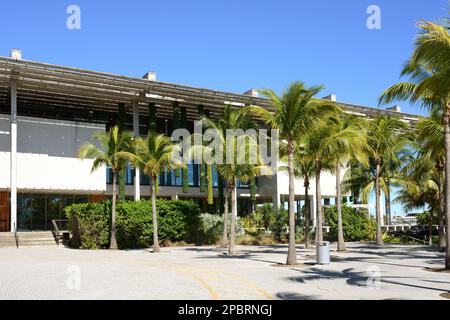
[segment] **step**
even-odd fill
[[[56,243],[53,239],[52,241],[48,241],[30,242],[20,242],[19,240],[19,248],[22,247],[26,247],[43,246],[56,246]]]
[[[19,247],[38,246],[56,246],[56,242],[51,231],[43,231],[41,232],[18,232],[17,234],[19,246]]]
[[[13,233],[6,232],[4,233],[0,233],[0,248],[5,247],[16,247],[16,241]]]

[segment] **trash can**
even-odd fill
[[[316,252],[317,264],[330,264],[330,250],[329,243],[328,241],[324,241],[322,242],[318,242],[316,245]]]

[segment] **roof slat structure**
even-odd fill
[[[178,101],[181,105],[186,107],[188,120],[192,121],[198,118],[197,105],[204,105],[212,116],[221,116],[225,105],[229,104],[237,108],[241,106],[256,105],[263,107],[269,110],[274,110],[266,99],[247,95],[194,87],[100,72],[36,62],[0,57],[0,111],[9,109],[9,89],[11,79],[17,79],[18,89],[18,100],[19,110],[46,109],[84,114],[91,113],[116,113],[118,103],[125,103],[127,112],[131,114],[133,101],[138,101],[140,113],[144,116],[148,116],[148,103],[156,103],[159,117],[171,118],[173,101]],[[381,113],[401,117],[413,125],[419,117],[414,115],[338,102],[346,112],[372,118]]]

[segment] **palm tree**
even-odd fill
[[[406,123],[397,118],[382,115],[377,117],[369,123],[368,134],[369,155],[373,160],[375,172],[375,182],[374,186],[375,190],[376,214],[377,229],[376,236],[376,243],[379,245],[383,245],[382,233],[381,232],[381,205],[380,201],[381,191],[382,168],[387,166],[389,162],[397,157],[397,153],[404,149],[409,142],[401,132],[408,128]],[[383,182],[385,195],[389,191],[386,182],[389,176],[385,174]]]
[[[302,82],[297,81],[290,84],[279,97],[273,90],[268,89],[260,90],[263,95],[268,98],[269,102],[274,109],[273,112],[257,106],[249,107],[252,113],[263,120],[268,127],[279,130],[279,138],[285,140],[287,145],[287,149],[289,184],[289,243],[287,261],[288,265],[296,264],[295,233],[294,196],[295,196],[294,185],[294,157],[295,141],[304,135],[315,126],[321,123],[323,115],[332,110],[338,109],[336,105],[326,101],[314,98],[323,88],[323,86],[315,86],[307,88]]]
[[[401,186],[398,192],[398,196],[395,201],[403,204],[408,209],[421,208],[428,204],[429,210],[426,217],[429,227],[429,244],[432,245],[432,224],[435,217],[439,216],[439,213],[441,205],[439,187],[439,173],[437,172],[434,159],[428,154],[422,154],[419,152],[416,158],[401,170],[401,178],[397,180],[399,185]]]
[[[174,157],[174,153],[178,150],[178,146],[173,143],[170,138],[162,134],[158,134],[150,130],[146,138],[139,138],[134,141],[134,150],[131,152],[122,152],[121,156],[132,162],[133,166],[137,167],[150,178],[150,187],[152,207],[153,242],[153,252],[159,252],[160,250],[158,235],[158,227],[156,201],[156,194],[157,178],[159,174],[167,170],[176,169],[184,166],[180,160],[178,160]]]
[[[229,203],[229,190],[228,185],[227,183],[224,187],[224,205],[223,222],[223,226],[222,237],[220,243],[220,247],[225,248],[227,247],[229,243],[228,238],[228,223]]]
[[[305,205],[303,215],[304,213],[304,239],[305,247],[307,248],[311,246],[310,230],[311,226],[311,211],[309,197],[310,179],[314,178],[315,170],[314,159],[306,151],[303,144],[299,142],[296,147],[294,158],[294,176],[298,178],[302,178],[304,182]]]
[[[336,202],[338,226],[338,238],[337,251],[345,251],[345,242],[343,230],[342,207],[341,172],[341,167],[342,169],[351,158],[367,166],[368,161],[366,152],[368,148],[367,141],[367,133],[364,127],[365,121],[362,121],[354,117],[345,116],[341,116],[333,127],[332,135],[326,140],[327,142],[326,148],[331,151],[330,155],[335,161],[335,168],[334,172],[336,177]]]
[[[395,100],[408,100],[413,103],[419,103],[420,106],[430,109],[435,109],[437,108],[442,110],[442,121],[444,128],[444,135],[445,157],[446,162],[445,169],[445,203],[444,208],[447,225],[450,220],[450,173],[449,161],[450,157],[450,40],[448,18],[443,23],[435,23],[421,20],[418,25],[420,30],[418,36],[416,37],[414,50],[410,58],[406,63],[400,75],[410,77],[407,81],[398,83],[385,90],[380,97],[380,103],[389,103]],[[450,270],[450,232],[447,232],[446,238],[447,244],[445,263],[445,268]]]
[[[93,158],[94,160],[92,167],[92,171],[96,170],[105,165],[110,166],[113,174],[112,191],[112,205],[111,228],[111,232],[110,249],[117,249],[116,232],[116,228],[115,224],[116,216],[117,181],[118,175],[126,166],[126,160],[121,156],[122,152],[131,151],[133,137],[130,132],[120,130],[118,126],[115,126],[107,132],[98,132],[94,134],[92,140],[99,143],[99,145],[89,142],[82,145],[79,150],[79,157],[82,159],[89,158]]]
[[[439,205],[437,208],[437,212],[439,236],[438,245],[441,251],[444,251],[446,246],[445,233],[445,226],[444,203],[445,203],[444,190],[445,153],[444,144],[444,128],[441,119],[441,110],[437,109],[431,114],[429,118],[422,118],[417,124],[418,133],[419,153],[422,158],[427,158],[433,161],[437,177],[437,181],[439,201]]]
[[[340,171],[346,160],[352,156],[365,163],[365,155],[364,150],[367,146],[365,132],[361,126],[356,123],[352,118],[346,117],[340,112],[328,113],[323,124],[318,126],[310,132],[305,140],[305,148],[309,154],[313,157],[315,166],[316,194],[317,241],[323,241],[323,231],[322,227],[323,221],[323,216],[321,198],[320,175],[323,170],[335,171],[336,177],[336,189],[337,193],[336,202],[338,214],[338,250],[345,250],[343,235],[342,224]]]
[[[233,256],[236,252],[235,242],[236,234],[235,235],[237,216],[237,181],[247,182],[259,174],[261,167],[259,157],[256,157],[257,163],[253,164],[246,162],[242,164],[237,161],[239,156],[244,155],[245,159],[250,159],[250,152],[256,149],[257,142],[255,138],[245,133],[239,138],[236,136],[232,138],[227,137],[227,130],[245,130],[255,128],[255,123],[251,121],[248,115],[248,109],[243,108],[236,110],[232,109],[231,106],[227,105],[221,118],[217,121],[207,118],[202,119],[206,127],[214,131],[216,138],[220,141],[216,147],[220,149],[213,150],[209,147],[205,146],[194,146],[193,149],[200,147],[202,152],[209,151],[214,158],[214,150],[225,156],[228,151],[233,159],[232,163],[227,163],[226,159],[215,164],[219,175],[224,179],[227,184],[227,188],[225,189],[226,199],[228,199],[228,194],[231,190],[231,218],[230,235],[228,243],[228,253]],[[222,243],[227,240],[228,205],[226,203],[223,217],[224,225],[222,239]]]

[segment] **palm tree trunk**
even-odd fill
[[[112,199],[112,203],[111,224],[111,235],[110,246],[109,248],[114,250],[118,248],[117,246],[116,235],[116,228],[115,224],[116,218],[116,207],[117,189],[116,185],[117,179],[117,173],[113,171],[113,179],[112,194],[113,192]]]
[[[432,238],[432,225],[433,211],[430,211],[429,224],[429,237],[428,242],[431,247],[433,245]]]
[[[445,207],[444,184],[445,184],[443,180],[443,174],[442,170],[438,170],[439,177],[438,181],[439,187],[438,185],[439,191],[439,198],[438,221],[438,241],[439,251],[443,252],[444,251],[445,251],[446,244],[445,231],[445,213],[444,215]]]
[[[387,187],[386,185],[388,191],[385,195],[385,213],[388,226],[389,225],[391,224],[391,205],[390,188],[390,184],[388,180],[387,185]]]
[[[305,226],[304,231],[305,247],[308,248],[311,246],[310,229],[311,215],[310,211],[309,190],[309,184],[310,184],[308,175],[305,175],[304,179],[305,195],[305,205],[304,216]]]
[[[289,203],[288,207],[289,229],[289,240],[287,261],[286,264],[289,265],[293,265],[297,263],[296,258],[295,235],[295,226],[294,203],[294,195],[295,197],[294,190],[294,156],[293,141],[289,139],[288,144],[288,162],[289,184]]]
[[[340,172],[340,165],[339,161],[337,161],[336,166],[336,205],[337,209],[338,231],[338,239],[337,250],[340,251],[345,251],[345,242],[343,232],[342,210],[342,203],[341,205],[342,198],[341,193]]]
[[[376,163],[376,177],[375,186],[376,208],[376,221],[377,225],[376,240],[376,244],[382,246],[384,245],[382,237],[381,225],[380,194],[381,196],[380,187],[380,172],[381,170],[379,160],[377,160]]]
[[[223,223],[223,231],[222,238],[220,243],[220,247],[224,247],[223,248],[227,247],[228,243],[228,200],[229,196],[228,187],[227,187],[225,188],[224,189],[224,204]]]
[[[237,209],[237,192],[236,183],[235,181],[230,185],[231,191],[232,208],[231,223],[230,229],[229,250],[229,255],[233,255],[236,254],[235,240],[236,236],[236,231]]]
[[[321,164],[320,160],[316,160],[315,176],[316,184],[316,237],[316,241],[318,242],[322,242],[323,240],[323,222],[321,194],[321,188],[320,184],[321,180],[320,178],[321,170]]]
[[[444,133],[445,155],[446,162],[445,169],[445,205],[444,209],[446,222],[446,248],[445,269],[450,270],[450,208],[450,148],[450,128],[449,124],[450,116],[450,101],[448,101],[444,113]]]
[[[153,252],[155,253],[160,252],[160,249],[158,235],[158,225],[157,218],[156,197],[156,187],[155,189],[156,183],[156,177],[152,177],[152,182],[150,187],[151,189],[152,212],[153,235]]]

